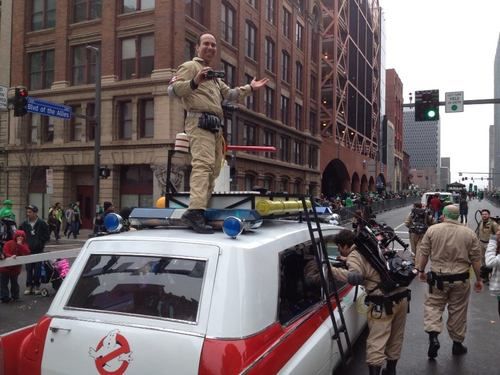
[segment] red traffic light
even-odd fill
[[[20,88],[19,91],[19,95],[22,97],[27,97],[29,95],[27,90],[23,88]]]

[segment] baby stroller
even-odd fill
[[[70,266],[67,259],[57,259],[56,261],[52,262],[48,260],[42,263],[41,272],[41,283],[46,284],[51,283],[53,289],[57,292],[64,279],[69,271]],[[50,295],[49,289],[46,287],[42,287],[40,290],[42,296],[46,297]]]

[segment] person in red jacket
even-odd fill
[[[439,198],[439,193],[436,193],[432,199],[430,199],[430,203],[429,204],[433,212],[433,216],[436,224],[439,222],[440,215],[441,217],[442,204],[441,200]]]
[[[22,268],[21,264],[16,266],[0,267],[0,296],[2,303],[6,303],[19,300],[19,290],[18,277]],[[3,252],[6,258],[12,258],[14,259],[18,256],[28,255],[31,253],[27,243],[26,242],[26,236],[24,231],[20,230],[16,230],[14,234],[13,239],[6,242],[3,248]],[[10,295],[9,292],[9,281],[10,283]]]

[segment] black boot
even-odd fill
[[[373,366],[369,365],[368,367],[369,371],[369,375],[380,375],[381,367],[379,366]]]
[[[206,234],[210,234],[214,233],[213,228],[205,223],[204,210],[198,209],[191,209],[193,210],[188,210],[182,215],[181,219],[183,223],[190,227],[195,231],[199,233]]]
[[[396,375],[396,370],[397,360],[387,360],[386,368],[382,370],[382,375]]]
[[[428,357],[432,359],[436,358],[440,347],[440,344],[438,338],[439,333],[437,332],[429,332],[429,340]]]
[[[466,347],[460,342],[454,341],[453,343],[452,350],[452,354],[455,355],[462,355],[467,353],[467,347]]]

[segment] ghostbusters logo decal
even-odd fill
[[[113,330],[101,339],[95,348],[91,347],[89,349],[89,356],[94,359],[96,367],[100,375],[123,375],[132,360],[130,348],[128,342],[125,337],[120,334],[118,330]]]

